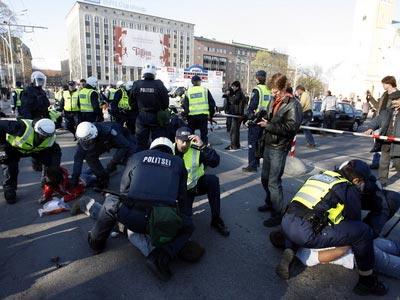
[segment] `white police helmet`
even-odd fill
[[[153,140],[153,141],[150,146],[150,149],[153,149],[161,147],[166,148],[168,148],[173,154],[174,150],[173,143],[168,138],[164,137],[160,137]]]
[[[142,77],[147,78],[155,78],[157,69],[156,68],[155,64],[151,63],[147,63],[143,66],[142,73]]]
[[[118,88],[124,85],[124,82],[120,80],[120,82],[119,80],[116,84],[117,89]]]
[[[55,133],[55,123],[49,119],[45,118],[42,118],[35,123],[34,127],[34,131],[38,133],[40,135],[44,137],[50,137],[54,135]]]
[[[47,77],[41,72],[40,71],[36,71],[31,74],[31,82],[33,85],[34,86],[39,86],[44,87],[46,84]]]
[[[96,88],[98,84],[98,80],[94,77],[89,77],[88,79],[87,77],[86,83],[91,86],[91,87]]]
[[[85,150],[89,150],[90,147],[95,144],[95,139],[98,135],[98,131],[95,125],[89,122],[84,121],[86,122],[81,122],[77,127],[75,135],[79,143]]]
[[[127,92],[128,91],[132,89],[134,81],[133,83],[133,81],[129,81],[125,84],[125,88]]]

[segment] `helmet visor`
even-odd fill
[[[41,77],[36,77],[33,82],[34,86],[39,86],[44,87],[46,84],[46,79]]]

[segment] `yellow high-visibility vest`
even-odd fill
[[[12,146],[18,149],[18,151],[24,154],[40,152],[43,149],[51,147],[54,143],[56,139],[56,135],[51,136],[46,138],[38,145],[34,147],[34,136],[35,134],[34,129],[32,126],[32,120],[24,119],[20,119],[25,123],[26,127],[24,134],[21,136],[15,136],[8,134],[6,136],[8,143]]]
[[[321,174],[317,174],[310,177],[295,195],[291,202],[296,201],[301,203],[309,209],[313,210],[316,205],[327,195],[334,185],[341,183],[346,183],[351,184],[351,182],[346,179],[340,174],[336,172],[330,171],[326,171]],[[344,204],[338,203],[336,207],[330,208],[328,211],[327,209],[328,217],[332,224],[337,224],[341,222],[344,218],[342,212],[344,208]]]
[[[197,115],[204,114],[209,115],[208,93],[208,91],[205,87],[197,86],[193,86],[187,90],[186,95],[189,101],[189,115]]]

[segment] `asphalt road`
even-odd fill
[[[29,159],[23,159],[20,164],[18,202],[14,205],[7,205],[0,190],[0,298],[17,300],[72,299],[76,300],[115,299],[271,299],[376,299],[380,297],[358,297],[351,292],[358,278],[357,270],[348,270],[339,266],[327,265],[305,268],[298,261],[294,265],[294,272],[290,280],[284,282],[274,274],[281,252],[270,244],[268,236],[271,229],[263,227],[262,222],[270,214],[257,212],[257,207],[263,204],[264,192],[260,182],[260,172],[253,174],[242,173],[241,168],[247,164],[247,132],[242,129],[242,150],[225,151],[224,147],[228,145],[229,137],[223,128],[210,133],[212,140],[221,140],[222,144],[214,146],[222,156],[220,166],[207,172],[218,174],[221,183],[222,215],[232,234],[227,238],[221,236],[210,228],[210,210],[205,197],[196,198],[194,221],[197,229],[192,237],[207,249],[201,261],[195,264],[189,264],[178,260],[170,263],[174,275],[171,281],[166,283],[161,282],[146,268],[144,256],[122,236],[109,239],[105,251],[99,255],[93,256],[87,243],[87,234],[94,222],[84,215],[72,216],[67,212],[39,217],[38,212],[40,206],[37,201],[41,194],[40,173],[32,171]],[[288,202],[310,174],[339,165],[345,160],[358,158],[371,161],[372,156],[369,152],[373,140],[348,136],[326,137],[315,136],[317,145],[315,149],[306,148],[304,136],[300,133],[297,138],[296,157],[307,165],[307,174],[295,176],[283,176],[284,199]],[[70,133],[60,132],[57,139],[63,150],[63,166],[72,169],[74,151],[76,146]],[[381,299],[400,299],[400,287],[396,279],[383,278],[390,286],[389,294]],[[117,190],[123,169],[118,169],[111,182],[111,188]],[[399,190],[396,174],[388,188]],[[88,189],[87,194],[103,202],[102,196]],[[391,238],[399,238],[399,228],[391,234]],[[61,259],[58,266],[50,259],[57,256]],[[104,156],[105,161],[110,158],[109,154]],[[391,220],[385,230],[395,221]]]

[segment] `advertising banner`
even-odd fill
[[[119,27],[115,27],[115,38],[116,50],[115,61],[116,65],[136,67],[142,67],[147,62],[154,63],[158,68],[166,66],[169,66],[169,37],[165,34],[145,31]]]

